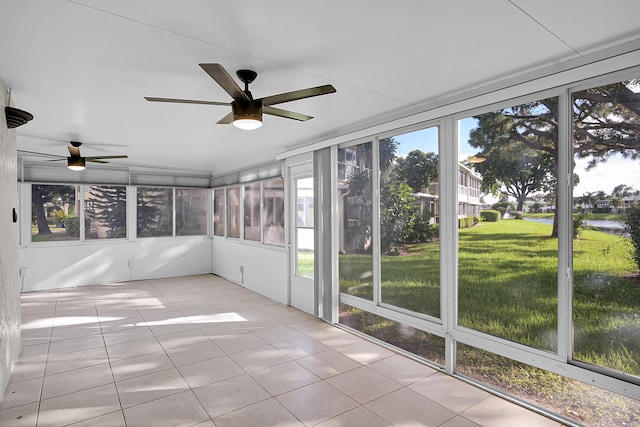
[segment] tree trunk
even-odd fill
[[[36,194],[33,195],[33,205],[35,210],[37,227],[38,227],[38,235],[43,235],[52,234],[47,222],[42,195],[39,191],[36,190]]]

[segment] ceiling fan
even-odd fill
[[[52,161],[56,161],[67,160],[68,168],[75,171],[80,171],[86,169],[86,162],[103,163],[109,163],[103,160],[107,159],[128,158],[127,155],[94,156],[82,157],[80,154],[80,147],[83,143],[76,141],[70,141],[70,145],[68,148],[70,156],[66,157],[66,156],[22,150],[17,150],[22,153],[41,155],[42,156],[55,157]]]
[[[145,97],[146,101],[212,105],[231,106],[232,111],[217,122],[219,124],[226,124],[233,123],[236,127],[247,130],[258,129],[262,124],[262,114],[266,114],[301,121],[307,121],[314,117],[273,107],[273,105],[336,92],[335,88],[331,85],[325,85],[254,99],[249,89],[249,84],[253,82],[258,75],[255,71],[243,69],[237,71],[237,76],[245,85],[243,91],[221,64],[213,63],[210,64],[198,64],[206,72],[234,99],[230,102],[221,102],[151,97]]]

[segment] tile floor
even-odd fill
[[[204,275],[27,293],[22,296],[23,322],[23,351],[0,405],[0,426],[240,426],[244,427],[275,426],[282,427],[305,426],[335,427],[422,426],[464,427],[481,426],[560,426],[556,422],[512,404],[373,343],[213,275]]]

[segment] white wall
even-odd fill
[[[0,117],[0,281],[0,400],[1,400],[9,380],[10,375],[20,354],[21,350],[20,319],[20,292],[18,250],[18,224],[13,222],[12,217],[13,208],[17,208],[17,157],[16,132],[7,128],[4,112],[4,108],[7,102],[6,87],[0,79],[0,106],[2,110]]]
[[[215,237],[212,242],[213,268],[213,273],[243,286],[251,290],[286,305],[288,300],[287,289],[288,271],[287,254],[283,248],[243,243],[237,240]],[[239,269],[243,266],[243,272]]]
[[[23,291],[29,291],[154,278],[212,273],[211,238],[204,236],[138,239],[132,242],[124,241],[71,243],[59,244],[50,243],[36,244],[20,249],[20,266],[23,270]]]

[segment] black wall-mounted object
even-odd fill
[[[12,217],[14,223],[17,223],[18,219],[18,215],[16,210],[17,209],[13,208]]]
[[[12,107],[7,106],[5,109],[6,120],[8,128],[11,129],[16,128],[25,124],[29,121],[33,119],[33,115],[23,110]]]

